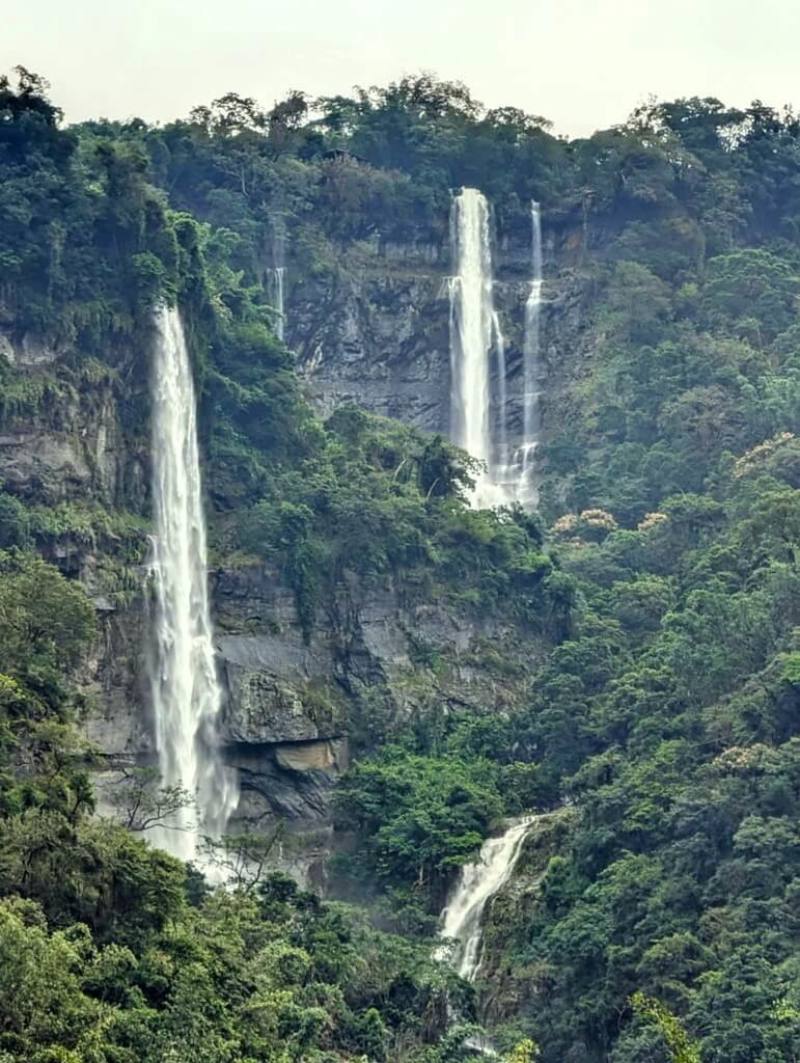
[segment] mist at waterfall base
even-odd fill
[[[447,282],[450,302],[451,440],[480,462],[483,471],[478,475],[472,497],[473,505],[480,509],[517,502],[527,509],[536,507],[535,464],[541,428],[540,405],[540,325],[543,281],[540,207],[532,203],[532,270],[530,290],[526,301],[523,358],[522,435],[513,449],[509,441],[509,407],[505,340],[494,302],[494,282],[492,269],[490,207],[484,195],[476,189],[464,188],[453,199],[450,222],[451,253],[456,272]],[[492,396],[492,360],[496,365],[496,395]]]
[[[150,831],[150,840],[183,860],[196,860],[202,836],[220,837],[238,800],[234,774],[222,764],[214,737],[221,704],[221,695],[216,673],[207,587],[207,553],[196,423],[196,405],[191,367],[181,320],[177,309],[162,307],[156,311],[152,372],[152,490],[154,525],[151,570],[154,598],[153,604],[150,682],[162,789],[181,788],[196,805],[189,803]]]
[[[449,901],[442,914],[441,937],[456,942],[454,965],[460,977],[472,982],[480,971],[483,916],[487,905],[506,883],[512,874],[528,831],[536,817],[527,816],[511,821],[503,834],[485,841],[475,862],[463,866]],[[444,956],[444,948],[438,955]]]

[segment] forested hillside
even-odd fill
[[[165,127],[100,120],[66,128],[43,80],[21,69],[0,92],[0,1063],[247,1063],[296,1060],[458,1061],[474,1056],[466,1030],[483,1023],[503,1056],[518,1063],[773,1063],[800,1058],[800,634],[800,120],[757,104],[741,112],[708,98],[649,104],[616,128],[573,142],[553,135],[544,119],[509,108],[487,111],[462,87],[421,76],[345,98],[311,100],[297,91],[269,110],[233,93]],[[264,599],[284,592],[298,636],[291,653],[325,661],[309,681],[270,694],[286,716],[298,697],[311,740],[348,741],[351,762],[330,778],[270,769],[267,827],[216,852],[239,873],[227,890],[142,841],[141,830],[175,794],[143,795],[144,755],[99,806],[95,781],[107,774],[110,754],[86,720],[147,730],[146,707],[132,679],[146,620],[149,495],[149,362],[155,305],[178,305],[187,331],[198,395],[215,620],[224,638],[287,638]],[[491,201],[500,277],[511,293],[527,269],[530,200],[541,202],[545,228],[545,385],[539,511],[471,509],[474,463],[439,436],[344,404],[324,420],[309,400],[319,329],[335,319],[342,291],[358,291],[359,341],[377,365],[386,354],[371,314],[392,318],[396,285],[436,284],[445,273],[451,191],[476,187]],[[514,877],[489,909],[481,975],[471,987],[434,950],[439,913],[457,872],[506,815],[552,812],[526,840]],[[320,896],[277,874],[280,837],[299,802],[328,825]],[[286,763],[300,732],[274,741],[262,719],[257,741],[234,730],[231,757],[246,778],[255,756]],[[399,326],[423,350],[436,331],[410,298]],[[287,256],[288,342],[274,313],[274,272]]]

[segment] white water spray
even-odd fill
[[[524,324],[521,435],[509,442],[506,352],[499,316],[494,309],[489,209],[485,196],[475,189],[464,188],[454,199],[451,214],[451,245],[456,274],[449,279],[451,382],[451,439],[485,466],[486,472],[478,478],[472,500],[475,506],[496,506],[516,500],[526,509],[534,509],[538,502],[536,459],[541,437],[541,322],[543,266],[540,206],[536,201],[531,204],[532,271]],[[491,355],[496,357],[497,387],[497,410],[492,418]]]
[[[506,343],[501,328],[499,316],[495,310],[493,317],[493,328],[496,357],[498,387],[497,444],[496,451],[502,463],[507,460],[508,442],[507,419],[507,384]]]
[[[515,463],[518,469],[518,477],[515,494],[517,500],[526,508],[534,508],[538,501],[538,491],[535,481],[537,452],[540,443],[541,427],[541,367],[540,344],[543,268],[540,205],[534,201],[531,206],[532,236],[532,276],[530,289],[525,308],[523,392],[523,435]]]
[[[451,243],[456,272],[449,280],[451,379],[451,436],[454,442],[486,467],[476,483],[473,501],[476,506],[492,506],[503,502],[503,492],[494,481],[495,456],[492,443],[491,412],[490,362],[494,339],[501,336],[493,305],[489,211],[485,196],[475,189],[465,188],[454,198],[451,213]]]
[[[277,213],[271,216],[273,268],[269,271],[271,280],[271,303],[276,313],[274,329],[276,335],[282,342],[285,338],[285,327],[286,323],[285,308],[285,255],[286,233],[285,219],[283,214]]]
[[[197,810],[183,808],[168,822],[152,830],[153,841],[185,861],[195,859],[201,836],[220,837],[239,799],[233,773],[222,765],[215,742],[215,729],[222,701],[216,674],[207,588],[207,555],[196,425],[195,395],[189,358],[178,310],[162,307],[156,313],[156,338],[153,361],[152,422],[153,507],[155,528],[152,569],[155,592],[154,659],[150,677],[162,787],[182,787],[197,803]]]
[[[511,877],[525,838],[536,816],[528,816],[511,822],[503,834],[484,842],[477,860],[464,866],[448,903],[442,914],[441,937],[456,941],[455,966],[460,976],[471,982],[477,977],[481,963],[482,924],[485,907]]]
[[[285,303],[284,288],[285,266],[277,266],[270,270],[272,294],[272,305],[275,311],[275,321],[274,328],[275,334],[282,342],[285,338]]]

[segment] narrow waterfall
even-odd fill
[[[523,434],[517,461],[519,472],[515,495],[518,501],[526,508],[533,508],[538,503],[538,490],[535,482],[537,450],[540,442],[541,422],[541,370],[540,343],[543,267],[540,204],[533,200],[531,207],[532,237],[532,275],[530,289],[525,308],[523,404]]]
[[[275,311],[275,321],[274,330],[276,335],[282,342],[285,338],[285,311],[284,288],[285,266],[276,266],[270,271],[271,283],[271,294],[272,306]]]
[[[441,937],[457,941],[456,968],[462,978],[473,982],[480,970],[483,915],[487,905],[509,879],[514,869],[527,833],[536,817],[529,816],[511,821],[503,835],[485,841],[476,862],[464,865],[452,894],[442,914]]]
[[[195,859],[202,835],[220,836],[239,798],[232,773],[223,766],[215,745],[215,729],[222,699],[216,675],[207,587],[207,555],[196,425],[195,397],[190,363],[180,316],[176,309],[163,307],[156,312],[156,332],[152,376],[152,490],[155,528],[152,569],[155,596],[153,624],[154,645],[151,687],[162,787],[182,787],[197,803],[197,809],[183,807],[172,820],[153,830],[152,840],[183,860]]]
[[[473,499],[475,506],[491,506],[502,502],[502,492],[493,481],[495,458],[491,428],[491,409],[490,362],[494,340],[500,333],[493,305],[489,212],[487,201],[481,192],[465,187],[454,199],[451,212],[451,243],[455,274],[449,279],[451,384],[451,437],[454,442],[485,465],[486,471],[478,478]]]
[[[495,310],[493,314],[493,328],[496,357],[498,388],[497,441],[496,448],[496,454],[499,459],[498,470],[502,475],[503,463],[507,462],[508,448],[507,413],[508,406],[507,392],[506,341],[501,329],[499,316]]]
[[[285,260],[286,227],[284,215],[280,213],[271,214],[273,268],[270,271],[270,293],[271,303],[276,313],[274,332],[282,342],[285,338]]]

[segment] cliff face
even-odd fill
[[[226,695],[220,735],[226,759],[239,773],[242,795],[237,818],[241,825],[268,832],[281,823],[300,836],[287,866],[313,878],[315,860],[329,845],[332,789],[351,758],[420,716],[467,706],[477,713],[497,713],[525,697],[529,674],[547,648],[529,634],[523,641],[516,625],[476,616],[467,608],[445,602],[408,602],[401,591],[391,585],[367,587],[352,578],[328,602],[309,642],[304,641],[294,599],[274,570],[255,568],[223,569],[211,575],[219,669]],[[125,609],[101,613],[102,634],[89,685],[93,707],[84,720],[85,735],[107,755],[111,766],[155,763],[155,753],[145,677],[147,625],[141,598]]]
[[[310,397],[323,417],[344,403],[354,403],[374,413],[447,436],[450,430],[451,384],[448,277],[451,253],[446,245],[421,248],[361,247],[344,252],[336,272],[321,277],[293,276],[291,259],[287,271],[287,343],[297,353],[299,368],[308,385]],[[541,326],[541,355],[546,375],[543,403],[544,432],[555,418],[569,375],[574,372],[574,356],[584,344],[586,284],[571,265],[578,258],[568,239],[549,235]],[[512,441],[521,433],[525,304],[530,288],[530,249],[518,242],[494,249],[494,303],[506,345],[507,395],[506,423]],[[497,365],[492,365],[493,395],[497,395]]]
[[[70,352],[54,348],[27,334],[18,339],[12,332],[0,330],[0,357],[15,371],[22,384],[17,402],[4,410],[3,426],[0,432],[0,483],[24,500],[51,505],[72,499],[93,500],[109,506],[120,503],[123,493],[141,499],[143,479],[142,454],[127,442],[117,407],[122,395],[119,376],[111,369],[91,380],[81,379],[64,368]]]
[[[210,574],[219,667],[226,695],[220,738],[229,762],[238,768],[243,789],[239,817],[265,830],[280,819],[307,833],[329,828],[331,789],[352,756],[380,741],[412,717],[463,706],[491,714],[520,701],[543,643],[509,622],[480,616],[460,601],[409,599],[402,586],[369,584],[350,576],[323,605],[310,641],[305,642],[293,595],[278,572],[264,567],[223,568]],[[0,352],[38,396],[36,410],[5,418],[0,441],[0,481],[21,498],[49,507],[71,501],[140,513],[139,553],[120,562],[118,541],[66,533],[54,536],[48,553],[67,573],[84,581],[97,608],[100,634],[84,675],[87,705],[83,723],[84,735],[107,756],[109,764],[156,762],[146,674],[148,633],[145,556],[149,460],[146,417],[131,427],[131,397],[147,409],[146,367],[133,351],[117,351],[103,374],[76,376],[70,352],[2,334]],[[448,434],[450,400],[447,249],[348,248],[335,275],[289,277],[288,339],[318,407],[326,413],[347,401],[425,429]],[[495,301],[506,334],[510,410],[520,410],[522,327],[528,284],[524,254],[498,253]],[[554,376],[581,329],[580,290],[567,275],[549,284],[541,349]],[[108,578],[109,565],[125,569],[125,593],[114,593]]]
[[[267,569],[244,569],[219,572],[214,584],[219,656],[227,694],[221,736],[230,759],[241,771],[243,796],[240,814],[253,819],[275,816],[312,823],[328,820],[330,787],[347,763],[352,749],[366,749],[412,717],[440,706],[471,704],[478,711],[498,711],[524,685],[528,663],[523,656],[515,657],[516,669],[492,660],[486,648],[510,636],[509,626],[471,616],[465,610],[443,604],[409,603],[393,585],[366,587],[354,578],[339,588],[306,644],[293,600],[276,573]]]
[[[356,403],[371,412],[396,419],[431,432],[447,432],[449,417],[449,374],[448,303],[446,287],[446,257],[439,248],[432,247],[421,253],[402,254],[398,248],[384,256],[376,249],[350,249],[335,272],[321,277],[289,277],[289,300],[287,306],[287,343],[295,350],[311,396],[324,417],[346,402]]]

